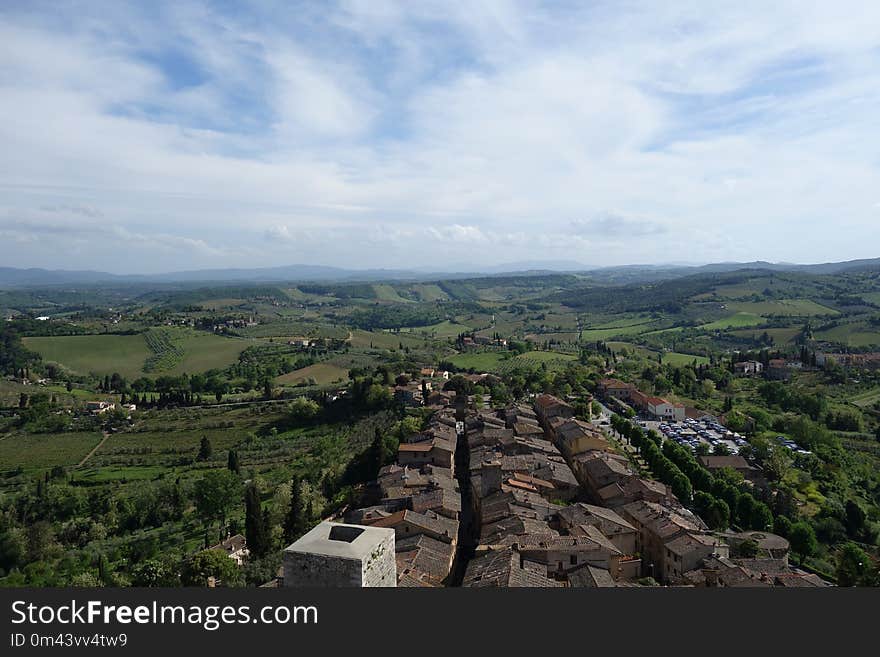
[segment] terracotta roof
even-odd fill
[[[405,452],[429,452],[433,447],[433,441],[423,441],[416,443],[401,443],[399,446],[398,451]]]

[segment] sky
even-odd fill
[[[880,257],[880,3],[787,1],[575,2],[349,0],[334,2],[5,2],[0,5],[0,266],[84,269],[132,273],[295,264],[471,271],[514,261],[576,262],[591,266],[762,260],[808,263]]]

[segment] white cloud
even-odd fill
[[[54,264],[139,270],[311,262],[355,266],[415,266],[452,257],[491,263],[560,257],[598,264],[741,258],[815,262],[873,255],[870,240],[854,240],[839,229],[871,231],[876,223],[880,98],[876,53],[880,43],[880,5],[719,2],[708,11],[704,4],[594,3],[565,8],[514,2],[351,2],[319,10],[280,8],[229,13],[189,3],[168,3],[149,15],[127,4],[49,13],[0,8],[0,182],[7,211],[0,217],[0,232],[20,245],[0,244],[0,260],[19,266]],[[124,259],[95,239],[70,236],[105,229],[127,249]],[[78,240],[75,250],[49,247],[52,234]]]

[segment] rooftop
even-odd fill
[[[318,554],[356,560],[369,556],[376,545],[394,534],[394,530],[375,527],[335,523],[324,521],[286,548],[285,552]]]

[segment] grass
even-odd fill
[[[412,300],[401,297],[395,289],[391,285],[385,284],[375,284],[372,286],[379,300],[396,302],[401,303],[412,303]]]
[[[550,351],[530,351],[517,356],[512,360],[521,361],[550,362],[562,360],[565,361],[570,361],[577,360],[577,356],[573,355]]]
[[[855,322],[853,323],[843,324],[825,331],[819,331],[814,335],[817,339],[840,343],[849,346],[858,347],[876,345],[880,345],[880,330],[873,328],[865,322]]]
[[[851,403],[861,408],[866,408],[880,401],[880,387],[879,387],[861,393],[850,398]]]
[[[678,352],[663,352],[662,357],[663,363],[670,364],[677,367],[689,365],[695,361],[699,364],[708,364],[709,358],[703,356]],[[631,353],[636,353],[641,356],[656,362],[658,356],[660,352],[651,350],[640,346],[625,342],[606,342],[607,346],[618,353],[625,347]]]
[[[603,341],[613,337],[619,336],[634,335],[644,333],[650,325],[650,322],[640,322],[640,323],[608,328],[588,329],[582,331],[582,340],[589,341]]]
[[[474,352],[459,354],[454,356],[449,359],[456,368],[463,369],[471,369],[483,371],[492,371],[497,370],[501,362],[509,358],[509,352],[496,352]]]
[[[763,323],[764,319],[756,314],[748,312],[738,312],[733,315],[707,324],[701,325],[699,328],[706,330],[723,330],[731,328],[739,328],[759,325]]]
[[[384,331],[375,331],[355,330],[351,332],[351,346],[358,348],[389,349],[397,349],[402,343],[404,346],[415,347],[423,345],[425,339],[412,332],[402,332],[398,334]]]
[[[782,300],[755,302],[732,302],[727,305],[731,310],[765,316],[775,315],[780,316],[793,316],[802,317],[826,315],[839,315],[838,311],[808,299],[788,299]]]
[[[436,284],[421,284],[413,287],[413,291],[419,296],[422,301],[430,302],[447,299],[448,295]]]
[[[600,324],[590,326],[590,330],[597,329],[604,329],[625,328],[639,326],[643,326],[652,322],[653,320],[649,318],[638,318],[629,317],[625,318],[621,318]]]
[[[422,335],[426,333],[433,338],[443,339],[457,336],[458,334],[471,331],[472,327],[452,321],[447,320],[440,323],[423,327],[416,327],[401,330],[401,333],[408,333],[416,335]]]
[[[663,355],[663,362],[678,367],[688,365],[695,361],[699,365],[708,364],[710,359],[704,356],[675,352],[665,352]]]
[[[532,351],[511,357],[510,352],[494,351],[474,352],[455,355],[449,359],[458,369],[471,369],[488,372],[502,372],[518,367],[526,367],[537,368],[546,363],[551,369],[562,368],[568,363],[578,359],[575,355],[549,351]]]
[[[160,335],[181,352],[170,358],[157,358],[160,354],[151,350],[143,334],[131,335],[104,335],[33,337],[22,339],[27,347],[39,353],[45,361],[56,362],[76,373],[105,375],[117,372],[126,378],[133,379],[148,373],[172,374],[195,373],[226,366],[236,361],[239,355],[249,344],[247,340],[223,337],[182,328],[173,329],[163,328]]]
[[[19,466],[26,471],[49,469],[55,466],[71,467],[76,465],[100,442],[102,435],[97,432],[80,432],[78,433],[44,434],[12,434],[0,440],[0,464],[3,469],[10,469],[14,466]]]
[[[162,476],[169,472],[169,467],[161,465],[149,465],[145,466],[108,466],[96,468],[90,468],[77,473],[75,480],[91,483],[104,483],[120,481],[139,481],[152,480]]]
[[[130,379],[142,376],[144,363],[152,354],[142,334],[136,335],[96,335],[41,337],[27,337],[22,340],[26,347],[40,354],[44,361],[58,363],[77,373],[84,374],[93,373],[103,375],[117,372]]]
[[[641,346],[626,342],[618,341],[605,342],[609,348],[618,353],[625,348],[631,353],[636,353],[644,357],[656,359],[657,352],[653,351]]]
[[[858,295],[865,300],[876,305],[880,305],[880,292],[871,292],[867,293],[862,293]]]
[[[791,342],[801,331],[801,327],[791,327],[787,328],[773,328],[753,330],[742,330],[732,331],[731,334],[737,337],[744,338],[751,338],[756,339],[761,337],[765,332],[773,339],[774,343],[779,345]]]
[[[318,363],[313,365],[293,371],[275,378],[275,382],[282,385],[294,385],[306,382],[313,378],[317,385],[324,385],[332,383],[341,379],[345,381],[348,377],[348,370],[332,363]]]

